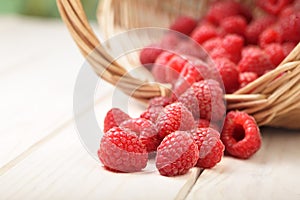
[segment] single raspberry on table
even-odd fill
[[[161,46],[157,44],[153,44],[146,47],[141,50],[139,58],[142,65],[143,65],[150,70],[152,69],[153,64],[154,64],[156,59],[163,51],[164,50],[160,47]]]
[[[259,76],[263,75],[266,72],[275,68],[276,67],[275,65],[271,63],[270,59],[266,53],[261,49],[257,47],[253,47],[251,46],[244,48],[242,52],[242,57],[238,65],[238,68],[240,72],[253,72],[257,74]]]
[[[268,15],[255,19],[247,26],[245,34],[247,41],[250,44],[257,44],[259,39],[259,35],[267,28],[272,25],[276,22],[276,18],[273,16]]]
[[[282,62],[286,55],[285,55],[282,45],[277,43],[271,43],[273,44],[269,44],[264,47],[264,50],[269,57],[272,63],[276,66],[277,66]]]
[[[140,171],[147,166],[148,154],[145,145],[141,142],[136,134],[129,132],[124,130],[119,127],[114,127],[107,132],[102,138],[100,143],[100,147],[98,151],[98,156],[100,160],[106,168],[113,171],[122,172],[135,172]]]
[[[246,159],[252,156],[256,152],[260,149],[261,145],[261,137],[259,128],[254,118],[246,113],[242,112],[234,111],[230,111],[227,115],[225,121],[222,133],[221,134],[221,139],[225,147],[226,152],[233,156],[240,158]]]
[[[233,16],[240,15],[246,18],[247,21],[250,21],[252,19],[252,15],[251,11],[240,3],[237,2],[233,0],[228,0],[224,1],[216,1],[210,6],[206,17],[208,21],[213,22],[211,23],[219,24],[224,18]]]
[[[240,88],[243,88],[244,87],[258,78],[258,75],[256,73],[252,72],[242,72],[244,73],[240,73],[239,76],[239,80]]]
[[[220,133],[217,131],[211,128],[198,128],[191,131],[191,132],[195,141],[198,146],[199,150],[199,158],[196,165],[197,167],[206,168],[211,168],[221,161],[223,154],[224,150],[224,146],[221,140],[220,139]]]
[[[199,152],[198,147],[194,140],[192,136],[189,132],[181,131],[175,131],[165,137],[159,146],[157,150],[156,162],[156,166],[160,174],[166,176],[174,176],[186,174],[191,168],[195,166],[199,157]]]
[[[157,132],[156,126],[150,121],[146,119],[140,118],[133,118],[135,119],[131,119],[127,120],[120,124],[120,127],[128,132],[132,132],[136,134],[141,142],[146,146],[148,152],[156,151],[157,148],[161,141],[158,137]]]
[[[235,16],[227,17],[221,20],[220,25],[220,27],[224,30],[226,34],[237,34],[243,36],[245,35],[245,32],[247,27],[247,23],[246,19],[242,16],[237,15]]]
[[[189,130],[195,128],[195,124],[194,119],[192,114],[182,103],[176,102],[165,107],[159,115],[156,121],[156,125],[158,130],[158,136],[162,139],[171,133],[178,130],[184,131]]]
[[[170,27],[171,30],[177,31],[186,35],[189,35],[194,29],[197,25],[197,20],[191,17],[187,16],[179,16],[175,21]]]
[[[197,43],[201,44],[210,39],[218,36],[218,32],[216,27],[210,24],[202,24],[195,28],[195,29],[191,34],[191,38],[197,42]]]
[[[239,74],[236,64],[235,64],[228,59],[226,58],[218,58],[220,59],[215,59],[214,61],[219,72],[223,81],[225,89],[227,94],[235,92],[239,87],[239,80],[238,82]]]
[[[110,129],[114,127],[118,127],[123,121],[130,119],[130,116],[118,108],[111,108],[107,113],[104,120],[104,132],[106,132]]]
[[[218,82],[214,80],[211,79],[207,80],[203,80],[195,83],[184,93],[177,100],[184,105],[192,112],[195,119],[199,118],[206,119],[212,122],[216,122],[222,120],[224,116],[226,111],[225,104],[223,97],[223,91]]]
[[[276,15],[280,13],[285,7],[285,6],[289,4],[294,0],[257,0],[256,2],[257,6],[258,6],[270,14]]]
[[[283,40],[286,42],[293,42],[298,43],[300,40],[300,12],[297,12],[297,13],[281,18],[278,23],[279,23],[279,29],[281,33],[283,36]]]
[[[271,27],[266,29],[260,34],[259,39],[259,45],[262,47],[264,47],[269,44],[276,43],[281,43],[282,41],[282,37],[283,37],[279,31],[277,27]]]

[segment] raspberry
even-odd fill
[[[280,33],[276,28],[272,27],[273,28],[269,28],[265,30],[260,34],[259,39],[259,45],[262,47],[264,47],[269,44],[274,43],[281,43],[282,41],[282,37]]]
[[[276,66],[277,66],[282,62],[285,57],[285,54],[283,48],[280,44],[274,43],[272,44],[266,45],[264,49],[264,50],[269,57],[272,63]]]
[[[270,14],[276,15],[280,13],[280,11],[284,9],[284,7],[292,2],[292,0],[257,0],[256,4],[261,8]]]
[[[214,49],[220,47],[218,46],[222,46],[222,39],[220,37],[216,37],[211,39],[210,39],[206,41],[202,44],[203,48],[207,51],[210,52]]]
[[[173,103],[174,100],[170,97],[156,97],[152,98],[149,102],[149,107],[156,106],[160,106],[164,107],[172,103]]]
[[[226,32],[224,33],[231,34],[237,34],[243,36],[245,35],[246,28],[247,26],[247,22],[245,18],[237,15],[238,16],[233,16],[224,18],[220,23],[220,27]]]
[[[258,78],[258,75],[256,73],[252,72],[242,72],[244,73],[240,73],[239,76],[239,80],[240,88],[243,88],[244,87]]]
[[[179,96],[184,92],[194,83],[200,81],[204,79],[217,79],[218,77],[218,71],[211,65],[205,64],[202,60],[193,58],[194,57],[189,57],[188,60],[189,61],[184,67],[179,76],[178,80],[175,82],[174,87],[174,91],[173,91],[176,96]]]
[[[238,66],[240,72],[253,72],[260,76],[266,72],[266,71],[271,70],[275,67],[271,62],[267,54],[262,50],[256,47],[246,47],[242,52],[242,58],[239,63]]]
[[[285,57],[289,55],[291,51],[295,48],[296,44],[292,42],[285,42],[287,43],[283,43],[282,46]]]
[[[220,58],[227,58],[231,60],[231,56],[226,50],[226,49],[221,46],[221,47],[213,49],[210,53],[211,58],[214,60]]]
[[[229,58],[232,62],[237,63],[238,63],[241,57],[241,52],[243,48],[244,44],[244,40],[243,37],[240,36],[235,34],[229,34],[225,36],[222,41],[222,46],[226,51],[229,55]]]
[[[104,132],[106,132],[110,129],[114,127],[118,127],[123,121],[130,119],[130,117],[129,115],[125,113],[121,110],[117,108],[112,108],[112,109],[108,111],[105,117],[104,122]]]
[[[210,121],[209,121],[205,119],[198,119],[197,122],[197,128],[208,128],[210,125]]]
[[[152,73],[156,81],[158,81],[164,83],[174,83],[177,79],[180,73],[184,66],[187,61],[187,60],[178,55],[173,54],[168,52],[163,52],[163,53],[159,55],[152,70]]]
[[[195,166],[199,157],[199,152],[198,147],[194,140],[192,136],[189,132],[179,131],[175,131],[164,138],[157,150],[156,165],[157,169],[158,169],[160,174],[166,176],[174,176],[186,174],[191,168]]]
[[[196,28],[191,34],[191,38],[197,42],[197,43],[201,44],[206,41],[210,39],[218,36],[217,29],[213,25],[205,24],[204,24],[197,27]]]
[[[148,154],[145,147],[134,133],[127,132],[119,127],[114,127],[107,132],[102,138],[100,144],[100,148],[98,151],[98,157],[105,167],[113,171],[124,172],[136,172],[141,170],[146,167],[148,158]]]
[[[221,139],[225,147],[226,152],[233,156],[240,158],[246,159],[252,156],[256,152],[258,151],[261,145],[261,138],[260,131],[256,123],[254,118],[243,112],[234,111],[230,111],[227,115],[225,121],[222,133],[221,134]]]
[[[298,43],[300,40],[300,12],[297,12],[297,13],[284,17],[279,20],[279,28],[285,42],[293,42]]]
[[[197,21],[194,19],[190,17],[186,16],[179,16],[175,21],[170,27],[171,30],[177,31],[186,35],[189,35],[194,29],[197,25]]]
[[[248,9],[241,4],[235,1],[231,0],[226,0],[228,1],[215,1],[210,7],[207,14],[207,19],[211,22],[217,24],[219,24],[224,18],[232,16],[240,15],[244,16],[247,20],[248,21],[250,21],[252,17],[252,15],[249,9]]]
[[[210,79],[194,83],[188,90],[179,97],[178,101],[184,105],[192,112],[195,119],[199,118],[206,119],[212,122],[216,122],[222,120],[225,113],[225,104],[223,98],[223,92],[218,82]]]
[[[216,164],[220,162],[223,155],[224,150],[224,146],[221,140],[220,139],[220,133],[217,131],[211,128],[199,128],[191,131],[192,134],[195,141],[198,146],[199,152],[199,158],[196,165],[197,167],[206,168],[211,168],[215,166]]]
[[[239,87],[238,76],[239,78],[239,73],[235,64],[229,60],[225,58],[219,58],[221,59],[216,59],[215,62],[217,69],[218,69],[224,84],[225,89],[227,94],[235,92]]]
[[[272,25],[276,22],[276,18],[273,16],[266,15],[266,16],[261,17],[254,20],[250,23],[246,29],[246,33],[245,33],[248,43],[252,44],[256,44],[258,43],[259,35],[268,27]]]
[[[156,128],[154,124],[150,121],[142,118],[134,118],[136,119],[131,119],[127,120],[120,124],[120,127],[128,132],[132,132],[136,134],[141,142],[141,143],[145,145],[147,149],[147,152],[150,152],[155,151],[160,143],[160,141],[158,137]]]
[[[156,121],[156,125],[158,130],[158,135],[161,139],[173,132],[179,130],[184,131],[194,129],[195,125],[194,119],[192,113],[181,103],[176,102],[165,107],[162,111],[158,117]]]
[[[155,62],[156,59],[163,51],[160,46],[156,44],[152,44],[142,49],[142,51],[140,53],[140,61],[142,65],[143,65],[150,70],[151,70],[152,66]]]
[[[147,108],[140,116],[142,118],[149,120],[154,123],[156,123],[156,121],[159,115],[162,111],[164,107],[162,106],[151,106]]]
[[[203,59],[206,58],[207,54],[201,48],[198,43],[196,43],[192,40],[184,40],[178,44],[175,50],[176,53],[180,55],[191,56],[199,59]]]

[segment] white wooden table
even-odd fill
[[[1,93],[0,106],[0,199],[99,199],[103,200],[116,199],[140,200],[145,199],[169,200],[176,199],[247,199],[251,200],[264,199],[281,199],[287,200],[300,199],[300,131],[292,131],[262,128],[263,144],[261,149],[255,156],[248,160],[240,160],[229,157],[225,157],[215,168],[203,171],[195,168],[186,175],[174,178],[160,176],[151,163],[149,169],[141,173],[127,174],[118,174],[105,171],[99,162],[92,158],[81,144],[74,125],[72,108],[73,104],[73,91],[76,77],[84,61],[63,24],[58,20],[47,20],[17,17],[13,16],[7,17],[1,16],[0,21],[0,89]],[[111,104],[112,87],[107,85],[105,90],[97,93],[97,102],[95,106],[98,120],[101,125],[106,111],[110,108]]]

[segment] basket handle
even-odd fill
[[[108,82],[118,87],[127,94],[143,101],[146,101],[154,97],[159,96],[167,96],[171,93],[169,88],[165,87],[158,83],[150,83],[144,82],[133,77],[129,75],[125,69],[116,62],[114,60],[106,51],[98,39],[91,27],[88,21],[82,5],[80,0],[57,0],[57,5],[61,16],[69,31],[77,45],[83,55],[91,65],[96,74]]]

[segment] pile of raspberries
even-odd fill
[[[140,62],[151,71],[156,81],[171,84],[173,93],[170,97],[156,97],[150,100],[148,108],[137,118],[133,118],[118,108],[112,108],[107,114],[104,120],[104,134],[100,142],[98,157],[106,169],[116,172],[137,172],[142,170],[146,167],[150,153],[155,152],[155,157],[156,166],[160,174],[166,176],[175,176],[185,174],[193,167],[206,168],[211,168],[221,161],[224,153],[242,159],[247,159],[257,152],[261,146],[261,136],[259,128],[254,118],[246,113],[234,110],[228,112],[224,98],[224,93],[230,94],[245,86],[264,74],[277,67],[292,50],[300,40],[300,0],[256,0],[251,9],[247,6],[233,0],[214,1],[210,6],[206,14],[198,20],[187,16],[180,16],[169,28],[185,35],[205,50],[213,62],[213,66],[205,60],[203,54],[184,38],[178,37],[174,34],[167,34],[160,43],[149,45],[140,51]],[[174,49],[174,51],[168,51],[164,49]],[[174,52],[184,52],[179,54]]]

